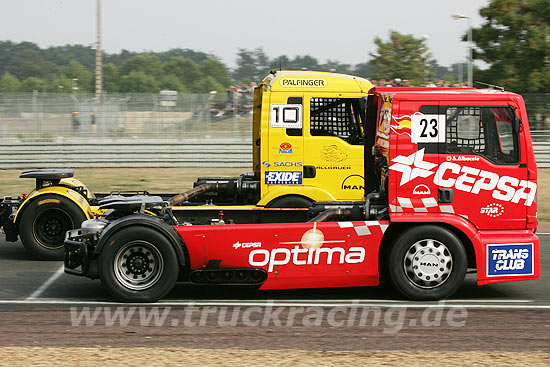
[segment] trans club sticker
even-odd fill
[[[265,185],[302,185],[302,171],[265,171]]]
[[[500,276],[521,276],[534,274],[534,264],[533,243],[528,243],[526,244],[508,244],[504,245],[500,244],[489,244],[487,247],[487,277]]]

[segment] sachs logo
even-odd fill
[[[284,142],[280,144],[279,154],[280,153],[292,153],[292,144],[287,142]]]
[[[502,215],[504,211],[504,206],[498,203],[492,203],[484,207],[483,206],[480,210],[480,214],[485,214],[488,216],[493,218],[498,217]]]
[[[524,200],[524,206],[531,206],[536,196],[537,186],[535,182],[524,180],[509,176],[500,176],[496,173],[447,161],[443,162],[439,165],[430,162],[424,161],[424,148],[407,156],[398,156],[392,159],[393,164],[388,169],[402,173],[399,185],[402,186],[419,177],[423,178],[427,178],[433,175],[433,183],[438,186],[445,188],[454,188],[458,190],[474,194],[479,194],[481,190],[491,191],[493,198],[498,200],[515,203],[519,203],[520,200]]]
[[[419,184],[421,185],[418,185],[414,188],[412,193],[415,195],[431,195],[431,191],[430,191],[429,187],[423,184]]]

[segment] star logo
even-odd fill
[[[402,173],[400,184],[401,186],[412,180],[418,177],[426,178],[432,175],[434,172],[430,171],[438,165],[423,160],[424,152],[425,148],[424,148],[408,156],[398,156],[391,161],[395,163],[388,168],[391,170],[397,171]]]

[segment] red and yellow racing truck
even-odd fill
[[[153,302],[166,295],[178,280],[201,284],[253,285],[261,289],[377,286],[385,276],[404,297],[415,300],[435,300],[451,296],[462,283],[468,268],[476,272],[478,285],[501,282],[535,279],[540,276],[539,239],[535,234],[537,226],[537,171],[524,101],[518,94],[495,90],[442,90],[401,88],[394,91],[373,89],[365,99],[363,115],[364,172],[363,176],[364,200],[347,202],[337,201],[315,202],[303,220],[282,217],[277,223],[264,223],[259,213],[243,217],[235,224],[228,224],[220,212],[216,225],[178,221],[169,203],[156,196],[112,197],[99,202],[104,216],[85,221],[80,229],[69,231],[65,243],[65,269],[67,273],[100,279],[105,289],[118,300],[132,302]]]

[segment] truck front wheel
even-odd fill
[[[288,196],[283,196],[273,200],[265,207],[272,208],[310,208],[313,203],[313,201],[307,198],[301,196],[293,195],[286,195]]]
[[[163,297],[172,289],[178,277],[178,263],[176,254],[170,242],[160,233],[150,228],[133,226],[121,229],[110,237],[99,257],[99,274],[103,287],[116,299],[123,302],[154,302]]]
[[[412,300],[438,300],[451,296],[463,283],[467,268],[467,254],[463,245],[457,236],[449,230],[433,225],[424,225],[407,230],[397,238],[391,250],[388,262],[390,279],[395,287],[403,296]]]
[[[75,203],[68,199],[57,195],[43,195],[30,202],[23,212],[19,225],[19,231],[22,243],[27,251],[36,258],[42,260],[62,260],[64,257],[64,242],[66,231],[79,227],[83,221],[87,219],[85,214]]]

